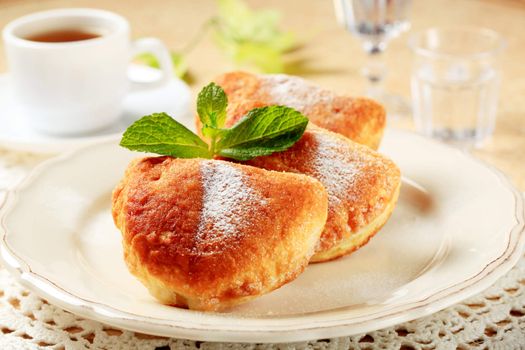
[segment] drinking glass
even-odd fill
[[[385,107],[390,116],[404,116],[410,113],[409,104],[400,96],[389,94],[384,91],[382,85],[387,72],[382,55],[387,46],[388,42],[410,27],[408,16],[411,6],[411,0],[333,0],[336,14],[339,23],[346,29],[361,39],[362,45],[368,57],[366,66],[362,70],[363,75],[367,78],[368,86],[366,91],[367,95],[381,102]]]
[[[415,58],[411,81],[413,112],[416,129],[423,134],[463,146],[480,146],[493,132],[495,126],[499,89],[501,77],[498,57],[505,46],[504,40],[495,32],[489,29],[470,27],[451,27],[447,28],[434,28],[413,35],[408,42],[415,54]]]

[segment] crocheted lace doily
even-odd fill
[[[385,349],[417,350],[514,349],[525,349],[525,256],[518,264],[489,289],[463,302],[430,316],[374,332],[348,337],[289,344],[238,344],[210,343],[157,337],[113,328],[95,321],[84,319],[54,306],[18,285],[4,269],[0,269],[0,349],[58,349],[65,350],[90,349],[125,350],[214,349],[366,349],[374,350]],[[2,191],[16,184],[25,174],[46,157],[0,150],[0,205],[3,198]]]

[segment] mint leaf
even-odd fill
[[[230,129],[226,132],[216,145],[216,152],[220,155],[238,160],[247,160],[259,156],[268,155],[275,152],[286,150],[299,140],[305,130],[309,120],[299,112],[294,109],[284,106],[268,106],[251,110],[248,114]]]
[[[196,135],[188,129],[164,113],[154,113],[154,114],[143,117],[132,124],[125,132],[121,140],[120,145],[131,150],[136,151],[148,152],[181,158],[211,158],[212,155],[208,149],[208,145]]]
[[[219,86],[212,82],[203,88],[200,92],[197,99],[197,110],[201,123],[202,121],[203,126],[202,130],[204,135],[210,137],[214,137],[220,133],[219,129],[223,127],[226,119],[227,97],[223,89]]]
[[[227,97],[223,89],[213,82],[203,88],[200,92],[197,99],[197,112],[202,123],[211,127],[218,128],[222,128],[226,119]]]

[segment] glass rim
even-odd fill
[[[428,57],[441,58],[471,58],[475,59],[484,58],[488,56],[494,56],[501,53],[506,48],[507,44],[506,40],[496,31],[485,27],[467,26],[447,26],[443,27],[431,27],[411,34],[408,40],[408,46],[417,54]],[[443,52],[437,50],[425,48],[418,44],[418,40],[432,33],[455,32],[469,32],[484,36],[493,40],[495,44],[493,48],[481,50],[470,53],[459,53],[455,54]]]

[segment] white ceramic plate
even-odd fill
[[[0,79],[0,146],[18,150],[40,153],[58,153],[92,143],[112,139],[121,134],[132,122],[141,117],[152,112],[166,112],[183,124],[193,129],[193,116],[191,112],[191,92],[186,83],[176,77],[166,84],[155,88],[129,92],[123,102],[123,113],[121,118],[111,126],[91,133],[70,137],[62,137],[43,134],[34,130],[27,121],[22,110],[15,104],[10,87],[9,74],[1,74]],[[132,64],[129,70],[129,74],[134,80],[143,81],[155,81],[161,73],[157,70],[142,65]]]
[[[374,330],[429,314],[453,304],[486,288],[513,266],[519,259],[524,241],[524,210],[522,197],[499,172],[482,164],[464,153],[410,133],[388,130],[383,143],[383,151],[394,159],[402,170],[404,180],[398,205],[388,224],[368,245],[350,256],[331,262],[309,266],[298,279],[276,291],[224,314],[198,312],[159,305],[127,270],[123,262],[120,235],[110,218],[110,192],[121,177],[128,162],[138,155],[118,147],[115,142],[101,143],[55,159],[42,166],[16,191],[9,193],[2,214],[1,255],[5,265],[18,277],[21,283],[55,304],[75,313],[119,327],[152,334],[211,341],[282,342],[341,336]]]

